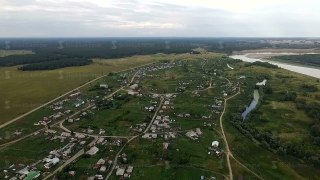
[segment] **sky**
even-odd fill
[[[0,37],[320,37],[320,0],[0,0]]]

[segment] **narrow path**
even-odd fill
[[[263,178],[250,169],[239,161],[239,160],[236,159],[230,150],[229,145],[227,139],[225,135],[225,133],[223,125],[223,116],[226,110],[227,105],[227,101],[235,97],[240,94],[240,91],[241,89],[239,85],[238,91],[237,93],[227,98],[225,98],[224,103],[224,108],[222,113],[220,117],[220,127],[222,134],[222,136],[224,140],[226,148],[226,153],[227,161],[229,172],[229,179],[232,180],[233,180],[233,176],[232,167],[230,161],[230,157],[234,159],[236,162],[242,166],[248,171],[260,179],[264,179]],[[230,79],[224,78],[230,83],[232,83],[228,80]]]
[[[240,88],[239,86],[239,91],[235,94],[234,95],[224,99],[224,108],[222,113],[221,114],[220,119],[219,123],[220,121],[220,127],[222,135],[222,136],[224,140],[226,150],[227,166],[228,164],[229,174],[229,179],[232,180],[233,180],[233,174],[231,165],[230,160],[230,155],[232,155],[230,151],[227,139],[225,135],[224,129],[223,126],[223,116],[225,113],[227,105],[227,101],[232,98],[236,96],[240,93]],[[229,83],[230,81],[226,78],[228,81]]]

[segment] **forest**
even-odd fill
[[[263,39],[253,38],[58,38],[43,39],[41,38],[35,39],[30,38],[26,39],[0,39],[0,50],[31,50],[36,54],[20,55],[13,55],[0,58],[0,67],[22,65],[19,69],[22,70],[37,70],[54,69],[71,66],[80,66],[90,64],[92,58],[101,58],[105,59],[129,57],[135,55],[144,55],[160,53],[170,54],[187,53],[196,54],[193,49],[200,48],[206,49],[208,51],[218,52],[230,54],[234,51],[239,51],[249,49],[269,48],[273,45],[266,43]],[[78,63],[74,62],[78,60]]]

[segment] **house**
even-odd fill
[[[92,134],[94,131],[95,130],[89,129],[88,128],[87,133]]]
[[[30,168],[26,167],[22,169],[17,172],[19,174],[24,175],[22,174],[27,175],[29,173],[29,169]]]
[[[74,171],[70,171],[68,172],[70,176],[75,176],[76,172]]]
[[[96,162],[96,166],[104,165],[105,164],[105,160],[103,159],[99,159],[97,163]]]
[[[77,93],[70,94],[69,97],[75,97],[81,94],[81,92],[75,92]]]
[[[133,171],[133,166],[128,166],[126,170],[127,173],[132,173]]]
[[[267,80],[265,79],[261,82],[256,83],[257,86],[265,86]]]
[[[100,137],[97,142],[97,144],[100,144],[104,142],[105,138],[101,137]]]
[[[138,95],[140,93],[130,90],[128,90],[128,94],[131,95]]]
[[[94,146],[90,148],[91,149],[86,152],[86,153],[92,156],[93,155],[95,155],[99,150],[100,149],[95,146]]]
[[[47,169],[49,169],[53,166],[59,163],[60,161],[60,159],[56,157],[52,159],[46,158],[45,160],[48,162],[43,166]]]
[[[103,173],[106,171],[106,166],[100,166],[102,167],[98,170]]]
[[[154,111],[155,107],[154,106],[150,106],[149,109],[150,112]]]
[[[167,147],[168,149],[169,143],[165,143],[167,142],[163,143],[163,147],[166,151]]]
[[[202,133],[200,130],[200,128],[197,129],[199,129],[198,132],[198,133],[192,130],[188,131],[186,134],[186,136],[194,140],[197,140]]]
[[[134,84],[130,86],[130,89],[134,90],[138,88],[138,84]]]
[[[67,132],[63,132],[62,131],[61,136],[66,137],[70,137],[71,135],[71,133]]]
[[[106,84],[99,84],[101,85],[98,87],[103,88],[107,89],[108,87],[108,85]]]
[[[217,147],[219,146],[219,142],[217,141],[213,141],[212,143],[212,147],[218,148]]]
[[[196,132],[198,135],[202,135],[202,130],[201,132],[200,128],[196,128]]]
[[[105,134],[105,130],[104,129],[100,129],[99,134],[99,135],[104,134]]]
[[[123,176],[125,171],[125,169],[123,168],[118,168],[116,172],[116,176]]]
[[[157,134],[151,133],[147,133],[143,135],[142,138],[150,139],[153,138],[157,138]]]
[[[44,132],[51,134],[55,134],[57,131],[50,129],[48,129]]]
[[[84,134],[76,133],[75,132],[75,137],[79,139],[81,139],[85,138],[85,135]]]
[[[95,175],[95,179],[102,180],[103,178],[103,176],[101,175]]]

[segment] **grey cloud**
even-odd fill
[[[12,9],[6,10],[0,7],[0,37],[24,36],[39,36],[58,37],[71,36],[75,37],[84,36],[184,36],[245,36],[249,37],[260,36],[319,36],[320,24],[319,19],[301,17],[296,11],[281,11],[281,8],[271,6],[264,9],[258,9],[254,12],[249,12],[241,14],[219,9],[203,7],[193,7],[181,5],[173,5],[168,3],[150,2],[144,2],[136,0],[113,1],[112,7],[105,7],[92,3],[76,2],[52,3],[52,1],[20,0],[13,0],[9,1],[5,1],[5,6]],[[20,9],[16,12],[14,8]]]

